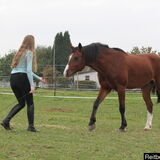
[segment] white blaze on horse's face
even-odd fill
[[[67,72],[69,68],[69,63],[71,59],[73,54],[72,53],[69,57],[68,63],[67,64],[63,73],[64,77],[67,77]]]

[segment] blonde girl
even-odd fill
[[[27,112],[28,122],[28,126],[27,130],[32,132],[36,132],[37,131],[34,126],[34,110],[33,93],[35,89],[33,78],[34,78],[39,81],[45,82],[45,80],[41,77],[37,76],[33,71],[36,72],[37,68],[36,58],[35,47],[35,41],[33,36],[31,35],[26,35],[18,51],[14,57],[11,64],[12,69],[10,79],[10,84],[13,91],[17,99],[18,103],[11,110],[7,116],[2,122],[1,125],[7,130],[11,130],[10,124],[10,120],[25,106],[25,103],[27,103]]]

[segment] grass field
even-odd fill
[[[63,98],[43,97],[47,95],[52,96],[54,91],[38,90],[37,91],[34,97],[35,103],[35,127],[41,131],[37,133],[33,133],[26,131],[27,123],[26,108],[21,111],[18,115],[11,120],[11,125],[14,129],[11,131],[7,131],[0,127],[0,160],[16,160],[14,159],[23,160],[143,160],[143,153],[148,152],[160,152],[160,142],[159,138],[160,134],[160,104],[156,104],[156,100],[153,96],[154,108],[154,112],[153,127],[151,131],[144,131],[143,129],[146,122],[146,108],[140,93],[127,93],[126,100],[126,115],[128,123],[127,131],[124,133],[120,133],[118,129],[120,125],[120,114],[118,108],[117,93],[111,93],[105,101],[101,104],[97,114],[97,119],[96,128],[93,132],[89,132],[87,129],[92,106],[94,99],[85,99]],[[13,95],[4,95],[0,94],[0,119],[3,119],[14,104],[16,104],[16,101]],[[56,93],[59,96],[69,96],[92,97],[96,97],[97,92],[82,92],[60,91]],[[6,89],[2,88],[0,92],[11,92],[10,89]]]

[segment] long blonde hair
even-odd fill
[[[12,61],[11,66],[13,68],[14,68],[18,65],[20,58],[25,51],[30,50],[31,50],[33,54],[32,65],[32,69],[35,73],[37,70],[37,63],[36,58],[35,45],[34,36],[30,35],[26,35],[28,36],[25,36],[23,41],[19,49],[15,55]]]

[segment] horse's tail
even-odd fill
[[[152,94],[156,94],[157,96],[157,103],[160,103],[160,94],[157,89],[155,83],[152,89]]]

